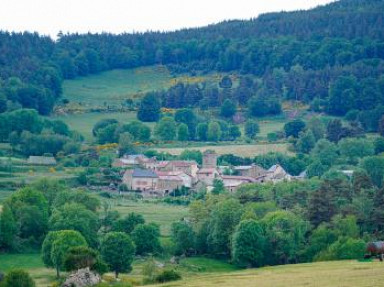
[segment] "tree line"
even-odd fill
[[[18,33],[0,32],[0,112],[13,110],[20,107],[37,109],[41,114],[49,114],[54,104],[62,93],[61,85],[63,80],[93,74],[112,69],[124,69],[157,64],[167,65],[174,73],[187,72],[192,73],[218,71],[229,72],[233,71],[253,75],[262,79],[262,89],[265,95],[309,102],[315,99],[326,99],[329,95],[328,86],[342,76],[354,76],[357,80],[372,81],[378,80],[383,70],[384,48],[382,28],[382,1],[367,1],[344,0],[308,11],[266,14],[249,21],[230,21],[202,28],[190,29],[167,33],[154,32],[114,35],[105,33],[101,34],[60,34],[56,42],[49,38],[35,33]],[[377,100],[377,90],[365,90],[363,86],[362,91],[353,89],[343,94],[356,98],[361,93],[367,96],[368,107],[356,105],[359,109],[370,109]],[[332,101],[338,106],[330,113],[339,113],[338,108],[345,109],[340,102]]]

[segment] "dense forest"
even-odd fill
[[[380,104],[384,104],[384,32],[383,28],[384,14],[384,1],[374,0],[368,1],[343,0],[307,11],[270,13],[248,21],[229,21],[201,28],[187,29],[169,33],[155,32],[116,35],[110,34],[59,34],[57,41],[34,33],[18,33],[0,32],[0,112],[15,110],[20,107],[36,109],[41,114],[45,115],[51,112],[55,102],[62,94],[61,84],[63,80],[114,69],[124,69],[157,64],[167,65],[174,73],[205,73],[213,71],[233,72],[255,76],[261,79],[260,84],[253,88],[252,93],[260,97],[268,97],[298,100],[311,103],[314,108],[336,115],[343,115],[353,109],[370,110]]]

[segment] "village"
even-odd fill
[[[139,191],[145,196],[165,196],[177,189],[186,188],[195,191],[205,188],[208,192],[212,190],[216,180],[221,180],[226,190],[230,192],[236,192],[239,187],[245,184],[254,183],[265,183],[269,182],[276,183],[282,181],[298,180],[304,178],[304,174],[294,177],[289,174],[278,164],[274,165],[267,170],[258,165],[240,166],[231,167],[227,166],[220,166],[217,164],[218,154],[214,151],[208,150],[203,153],[203,159],[201,167],[196,161],[183,160],[165,161],[158,161],[155,157],[149,158],[141,154],[135,155],[127,155],[114,161],[112,165],[119,168],[126,169],[124,173],[122,181],[126,186],[129,191]]]

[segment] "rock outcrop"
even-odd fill
[[[83,268],[85,269],[80,269],[74,273],[70,274],[63,284],[62,283],[61,287],[80,287],[93,286],[97,284],[101,281],[101,279],[99,275],[93,272],[88,268]]]

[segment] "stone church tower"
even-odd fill
[[[209,150],[208,150],[203,153],[203,168],[217,168],[217,160],[218,156],[215,151]]]

